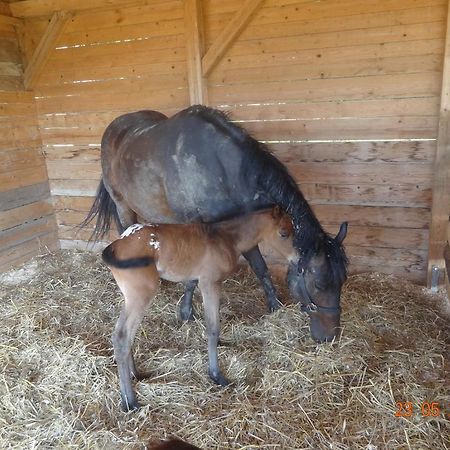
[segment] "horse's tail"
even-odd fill
[[[108,266],[123,269],[131,268],[146,267],[155,262],[153,258],[147,256],[145,257],[129,258],[131,259],[121,260],[117,259],[114,253],[114,242],[107,247],[103,250],[102,255],[103,260]]]
[[[80,229],[86,226],[97,216],[97,219],[94,230],[89,240],[95,242],[97,241],[108,233],[111,227],[111,222],[113,217],[119,230],[122,231],[122,226],[120,222],[115,203],[106,189],[102,178],[99,184],[97,191],[95,200],[87,216],[80,225]]]

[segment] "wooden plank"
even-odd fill
[[[100,180],[100,176],[96,179],[87,180],[73,179],[69,179],[61,180],[59,179],[49,180],[50,190],[52,195],[83,196],[87,196],[91,197],[96,195],[96,193]]]
[[[62,96],[37,99],[38,111],[39,114],[49,114],[57,112],[61,112],[108,111],[123,111],[126,107],[130,110],[149,109],[149,99],[151,99],[151,108],[157,110],[168,108],[176,108],[180,109],[189,105],[189,94],[187,89],[180,86],[167,91],[158,90],[157,87],[148,86],[141,91],[137,90],[124,90],[119,92],[115,92],[114,96],[107,92],[98,95],[81,93],[77,96],[71,97]]]
[[[202,58],[204,51],[203,16],[200,0],[185,0],[184,7],[185,32],[187,56],[187,67],[190,104],[208,104],[208,99],[206,81],[202,74]]]
[[[35,166],[43,163],[43,157],[39,149],[34,148],[30,149],[20,149],[13,151],[5,151],[7,152],[0,151],[0,173],[4,173],[13,170],[17,170]]]
[[[183,4],[181,0],[168,0],[160,2],[136,3],[132,5],[125,5],[119,8],[103,8],[97,11],[89,10],[85,12],[78,12],[67,26],[66,33],[78,32],[82,30],[88,32],[102,28],[109,28],[114,25],[119,26],[125,26],[133,24],[141,24],[149,22],[168,22],[179,19],[183,19]]]
[[[390,185],[367,185],[363,183],[359,184],[337,184],[332,181],[328,183],[300,183],[301,190],[308,201],[324,204],[331,203],[347,205],[359,205],[382,206],[388,205],[392,206],[429,208],[431,204],[431,185],[425,186],[418,184]]]
[[[449,1],[447,17],[447,25],[445,43],[444,62],[442,76],[441,102],[436,154],[433,177],[433,196],[431,214],[430,236],[427,281],[429,287],[431,284],[431,275],[433,266],[443,269],[444,267],[443,251],[446,244],[450,217],[450,86],[449,82],[450,78],[450,3]]]
[[[362,33],[370,33],[372,28],[388,27],[417,24],[432,23],[445,20],[447,6],[444,2],[440,4],[417,7],[411,6],[393,13],[387,10],[376,13],[364,13],[346,16],[344,21],[338,16],[321,17],[320,20],[308,17],[307,11],[303,10],[303,15],[297,19],[292,17],[287,21],[278,6],[279,16],[274,16],[274,20],[264,23],[261,17],[257,17],[253,22],[248,25],[241,35],[240,40],[257,39],[263,39],[267,37],[288,36],[299,36],[322,33],[336,33],[344,31],[358,30]],[[208,22],[212,28],[223,26],[220,18],[210,17]]]
[[[318,60],[314,65],[306,65],[302,63],[294,64],[290,63],[267,67],[263,70],[259,67],[239,67],[214,71],[209,77],[209,84],[214,85],[223,83],[238,84],[259,81],[257,82],[291,81],[295,80],[370,76],[377,75],[387,75],[399,73],[438,72],[442,65],[442,56],[438,54],[428,54],[403,57],[399,56],[384,58],[354,58],[349,60],[334,62]]]
[[[32,222],[25,223],[13,228],[7,229],[9,230],[0,231],[0,249],[4,250],[12,248],[38,237],[57,231],[57,224],[54,216],[47,216],[38,219]]]
[[[37,237],[9,249],[0,251],[0,271],[5,271],[26,261],[37,255],[47,253],[50,251],[54,251],[60,248],[60,245],[55,231],[50,233]]]
[[[291,164],[301,162],[315,162],[328,163],[333,162],[360,163],[364,162],[379,163],[381,162],[390,163],[430,162],[434,157],[435,151],[435,141],[413,141],[357,142],[324,142],[312,143],[308,142],[296,143],[270,144],[268,149],[287,164]]]
[[[92,0],[88,2],[81,2],[77,0],[25,0],[18,2],[12,2],[10,5],[12,15],[16,17],[32,17],[49,15],[62,10],[85,11],[83,10],[98,9],[103,10],[120,6],[128,5],[130,6],[144,4],[154,4],[161,3],[161,0],[143,0],[139,1],[133,0]]]
[[[48,181],[46,181],[33,185],[27,186],[0,193],[0,211],[5,211],[25,205],[47,199],[50,197],[50,193]]]
[[[49,201],[42,201],[33,203],[9,210],[3,212],[0,221],[0,229],[6,230],[6,229],[15,227],[23,223],[32,222],[40,218],[54,214],[53,213],[53,208]]]
[[[345,17],[362,14],[374,14],[388,11],[393,14],[405,9],[421,7],[439,6],[445,4],[447,0],[417,0],[413,2],[409,2],[405,0],[384,0],[381,2],[377,0],[366,0],[363,2],[356,0],[327,0],[326,3],[314,1],[307,2],[307,6],[298,2],[291,4],[286,4],[283,8],[279,8],[278,0],[274,0],[266,4],[267,7],[260,10],[257,17],[258,23],[271,23],[275,20],[299,20],[299,18],[306,17],[310,20],[315,19],[319,20],[329,17]]]
[[[346,245],[346,249],[350,262],[350,273],[372,272],[376,272],[399,276],[408,279],[424,284],[426,277],[426,250],[402,249],[379,248],[373,247],[372,248]]]
[[[357,118],[392,117],[402,116],[406,114],[411,117],[415,116],[438,117],[439,111],[439,98],[435,96],[430,97],[410,98],[397,98],[394,102],[391,98],[377,99],[363,99],[351,101],[338,100],[318,102],[305,102],[294,99],[288,102],[269,102],[261,104],[235,105],[225,109],[232,121],[258,120],[309,119]]]
[[[312,162],[314,163],[299,163],[286,165],[288,169],[295,179],[302,183],[320,183],[349,184],[374,185],[385,184],[389,186],[402,185],[420,185],[424,187],[431,187],[432,179],[432,167],[429,162],[423,163],[411,163],[407,164],[401,163],[381,163],[377,164],[371,163],[356,163],[352,164],[344,163],[329,163],[325,164]]]
[[[436,139],[438,122],[436,117],[412,117],[400,116],[396,118],[346,118],[301,120],[245,121],[241,123],[256,139],[264,141],[317,140],[350,140],[365,139],[369,140],[396,139]]]
[[[215,66],[239,36],[242,31],[252,18],[261,4],[263,0],[246,0],[244,4],[222,31],[202,59],[202,65],[203,75],[206,77],[212,71]]]
[[[49,179],[67,179],[71,178],[80,179],[99,179],[101,176],[101,168],[99,164],[84,163],[78,162],[73,163],[66,161],[48,161],[47,167]]]
[[[0,174],[0,192],[3,192],[23,187],[32,185],[48,180],[46,166],[43,164],[35,167],[19,170],[13,170],[8,173]]]
[[[381,207],[340,205],[324,204],[315,204],[311,202],[313,209],[321,224],[328,228],[329,225],[338,226],[344,221],[348,221],[351,230],[355,226],[378,227],[384,227],[408,229],[428,229],[430,212],[428,208]]]
[[[54,48],[57,40],[61,34],[67,22],[71,16],[71,13],[64,11],[59,11],[54,13],[44,35],[38,45],[24,73],[24,84],[27,90],[34,88],[49,58],[50,53]]]
[[[351,45],[346,47],[323,48],[319,51],[316,49],[305,49],[286,52],[280,51],[273,53],[262,53],[251,55],[242,55],[230,56],[221,60],[215,71],[220,72],[228,69],[245,68],[288,66],[292,64],[341,64],[343,60],[352,62],[370,58],[386,58],[425,55],[438,55],[442,58],[443,48],[443,39],[431,39],[414,41],[413,45],[409,42],[391,42],[383,45],[377,44],[362,46]]]
[[[272,53],[307,50],[315,49],[319,51],[324,48],[348,47],[354,45],[356,41],[360,47],[367,45],[394,42],[411,42],[432,39],[442,39],[445,32],[445,25],[441,20],[433,23],[402,25],[387,27],[373,28],[367,31],[363,29],[355,30],[342,31],[338,33],[332,32],[326,32],[318,34],[285,36],[276,37],[241,41],[230,50],[226,56],[231,57],[241,55],[253,55],[261,53],[273,54]]]
[[[428,230],[418,229],[405,229],[397,228],[375,227],[365,227],[354,225],[348,234],[346,240],[346,246],[378,247],[383,248],[418,249],[423,250],[427,250],[427,243],[429,235]]]
[[[0,91],[0,104],[19,103],[27,103],[31,104],[34,103],[34,95],[33,93],[24,91],[20,92],[6,92]]]
[[[317,101],[348,100],[414,97],[428,97],[437,95],[439,91],[440,74],[434,73],[417,73],[415,74],[402,74],[332,79],[297,81],[293,83],[279,82],[263,83],[251,83],[239,85],[209,86],[209,97],[212,105],[224,105],[236,103],[240,104],[282,101],[288,101],[295,97],[307,101]]]

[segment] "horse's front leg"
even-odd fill
[[[243,255],[247,261],[261,283],[266,297],[266,303],[268,308],[270,312],[273,312],[280,308],[281,304],[277,297],[277,293],[272,281],[271,277],[266,264],[262,256],[258,246],[255,247],[244,253]]]
[[[193,296],[194,291],[198,284],[198,280],[190,280],[185,283],[185,291],[182,297],[180,305],[180,316],[182,321],[190,321],[194,320],[194,314],[192,302]]]
[[[209,374],[210,378],[218,385],[225,386],[229,384],[229,382],[221,372],[219,367],[218,358],[218,349],[217,349],[219,337],[219,321],[220,285],[221,284],[212,282],[203,282],[201,280],[199,286],[202,294],[206,324],[208,339]]]

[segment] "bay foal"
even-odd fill
[[[131,381],[132,376],[139,378],[132,355],[132,343],[146,307],[155,296],[158,290],[160,278],[175,282],[197,280],[202,294],[208,339],[209,375],[214,382],[223,386],[229,383],[219,369],[217,347],[219,336],[219,304],[221,284],[236,268],[239,256],[263,241],[283,256],[291,263],[296,264],[299,258],[293,244],[293,228],[291,219],[277,208],[273,208],[233,219],[213,224],[187,224],[133,225],[124,232],[121,237],[105,248],[102,255],[103,259],[110,269],[125,299],[124,304],[113,335],[114,352],[118,368],[123,409],[128,411],[139,407]]]

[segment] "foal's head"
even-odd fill
[[[276,205],[270,212],[270,219],[264,234],[264,242],[282,256],[289,261],[290,264],[294,264],[298,263],[299,259],[298,251],[295,249],[293,241],[294,237],[294,228],[290,216],[285,213]]]

